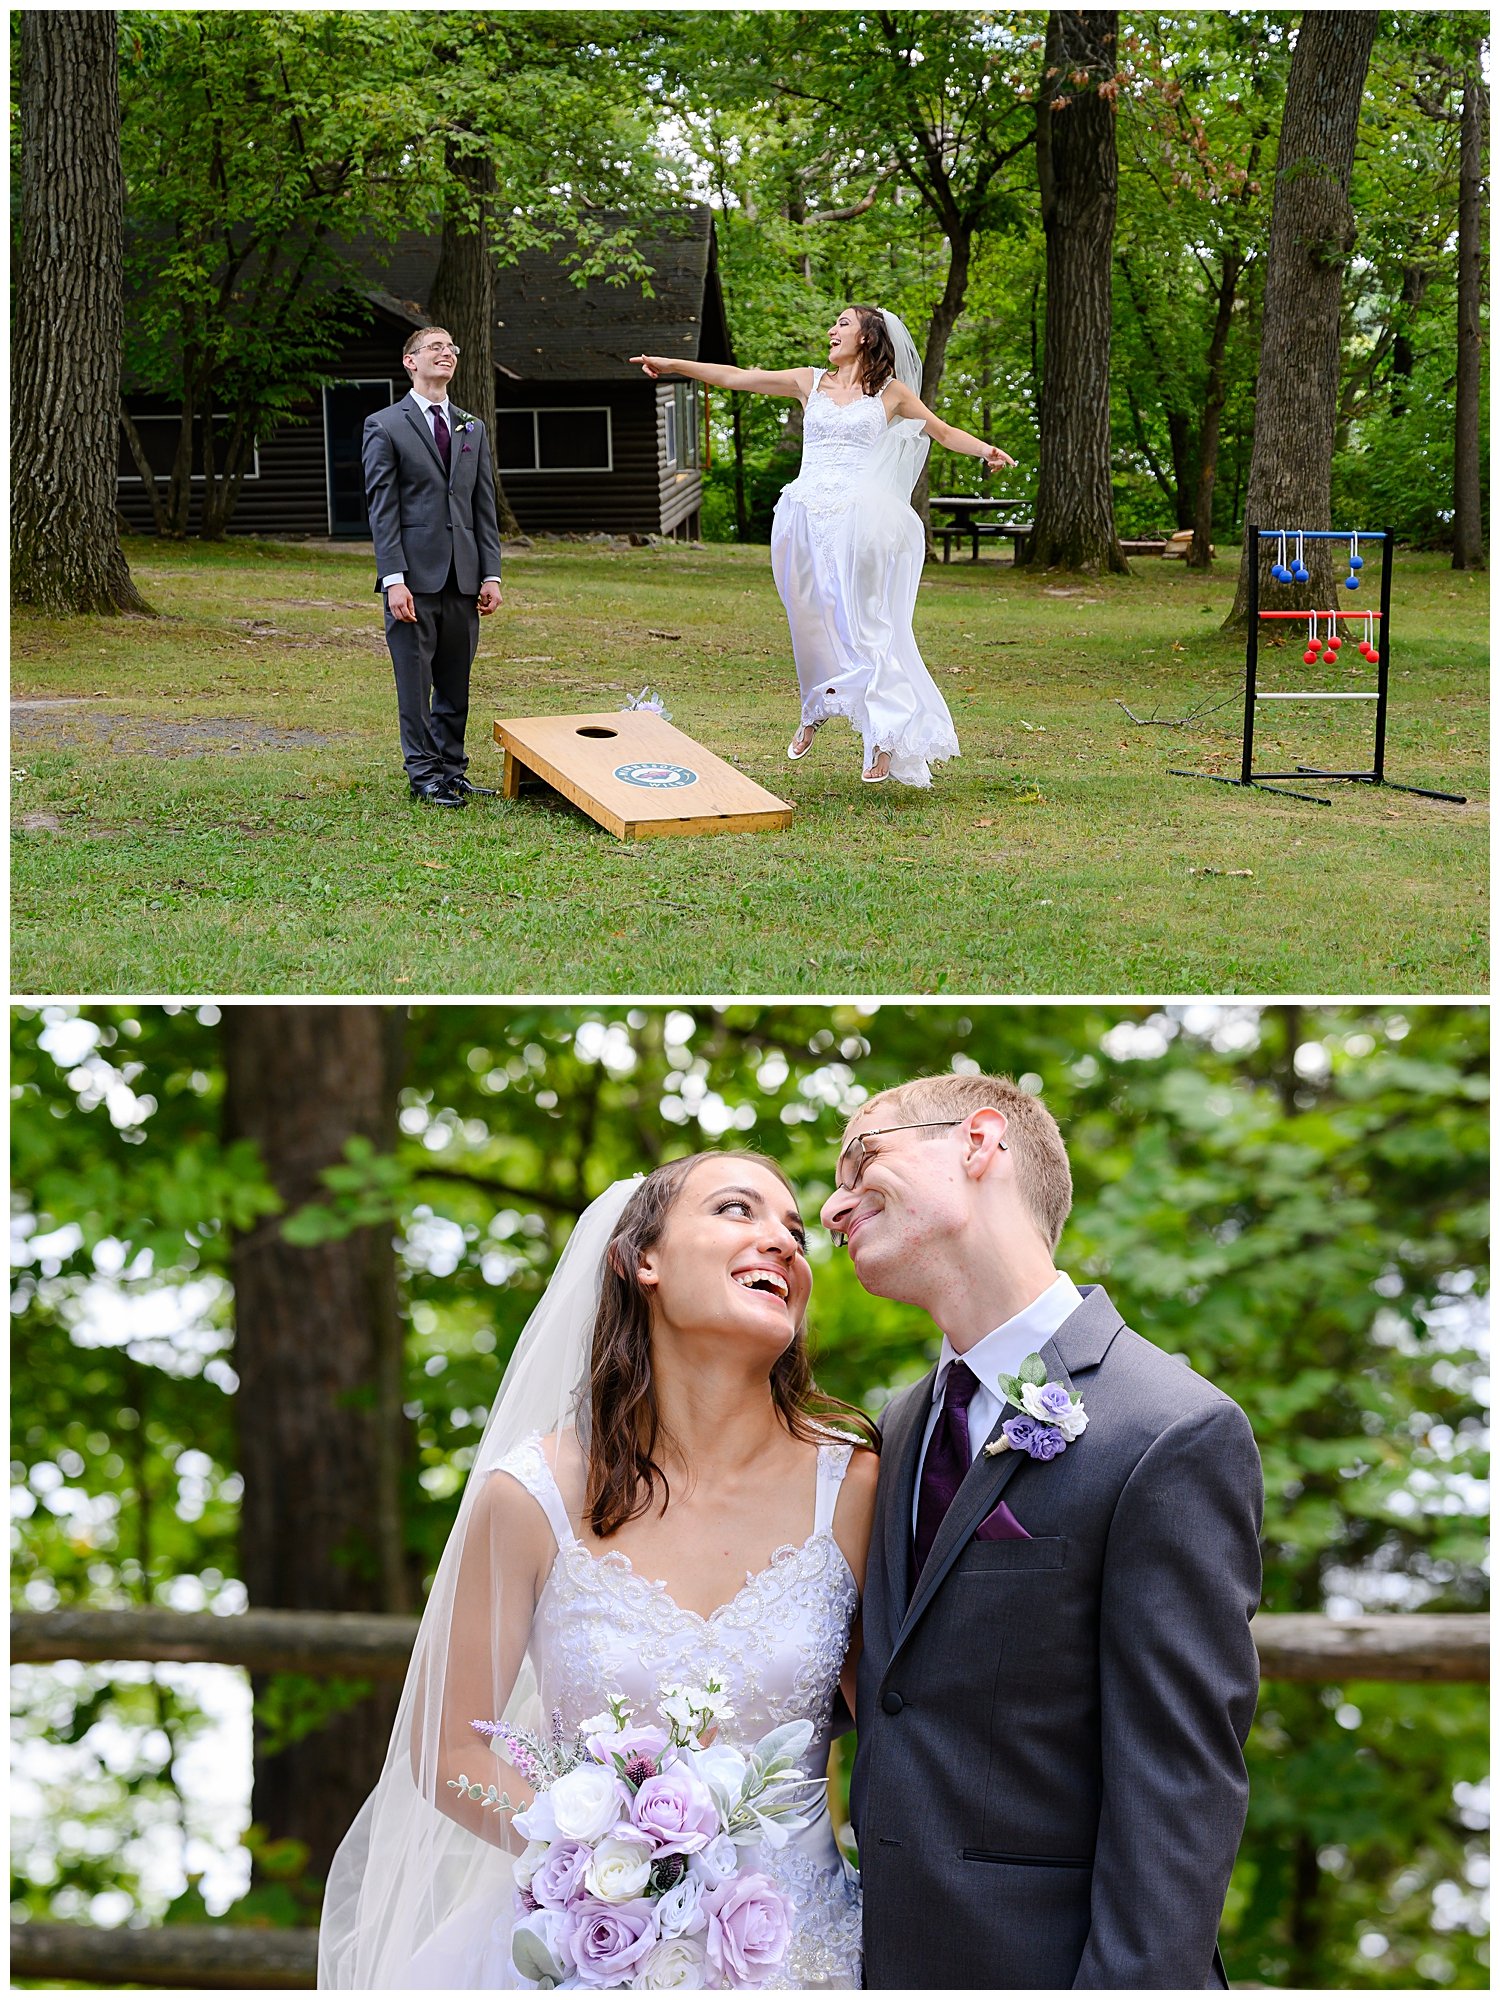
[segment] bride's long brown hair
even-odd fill
[[[877,396],[895,375],[895,356],[893,343],[881,309],[870,306],[852,305],[846,309],[856,314],[862,336],[862,345],[854,358],[854,371],[866,396]]]
[[[637,1274],[642,1255],[659,1241],[671,1211],[692,1169],[707,1159],[746,1161],[771,1171],[796,1196],[779,1165],[754,1151],[704,1151],[667,1163],[648,1174],[625,1208],[608,1245],[592,1342],[587,1489],[588,1515],[593,1532],[601,1541],[651,1507],[659,1481],[664,1509],[670,1496],[668,1479],[655,1454],[666,1437],[651,1372],[650,1299]],[[866,1413],[820,1392],[812,1375],[805,1319],[769,1372],[774,1408],[790,1435],[811,1445],[827,1442],[826,1420],[837,1416],[863,1446],[878,1451],[880,1434]]]

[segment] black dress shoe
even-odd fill
[[[465,776],[461,774],[447,781],[451,790],[460,797],[470,796],[495,797],[500,795],[498,789],[474,784]]]
[[[419,783],[413,782],[410,786],[411,795],[413,799],[430,805],[458,810],[464,806],[465,800],[448,782],[441,780]]]

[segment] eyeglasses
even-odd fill
[[[436,357],[450,355],[456,359],[461,354],[461,350],[458,346],[448,343],[426,343],[417,351]]]
[[[857,1190],[868,1159],[874,1156],[866,1141],[877,1137],[908,1130],[935,1129],[950,1129],[965,1122],[965,1117],[946,1121],[920,1121],[913,1124],[884,1128],[858,1135],[849,1142],[840,1153],[835,1176],[838,1191],[852,1194]]]

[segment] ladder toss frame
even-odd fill
[[[1258,788],[1325,806],[1332,804],[1329,798],[1287,788],[1287,780],[1341,781],[1387,787],[1422,797],[1460,804],[1467,802],[1465,796],[1395,782],[1384,774],[1389,690],[1390,599],[1395,538],[1393,530],[1360,531],[1263,530],[1252,524],[1247,531],[1256,551],[1249,570],[1248,622],[1240,773],[1236,776],[1172,768],[1168,774],[1239,786]],[[1281,618],[1303,619],[1319,616],[1363,622],[1370,613],[1263,612],[1260,607],[1259,562],[1262,543],[1294,541],[1300,546],[1306,540],[1380,544],[1382,550],[1377,677],[1377,687],[1373,694],[1309,690],[1285,694],[1262,694],[1258,689],[1258,656],[1262,620]],[[1255,708],[1258,700],[1318,700],[1373,699],[1376,705],[1373,762],[1370,770],[1331,770],[1301,763],[1289,771],[1257,771],[1254,767]]]

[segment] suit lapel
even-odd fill
[[[991,1512],[1008,1484],[1028,1455],[1010,1450],[990,1457],[982,1449],[974,1460],[942,1522],[899,1629],[896,1645],[901,1645],[980,1522]],[[1001,1422],[1015,1412],[1007,1406],[986,1441],[987,1445],[1001,1434]],[[1054,1364],[1050,1341],[1042,1351],[1050,1366]]]
[[[926,1420],[929,1414],[936,1367],[904,1397],[894,1417],[884,1426],[881,1458],[890,1469],[892,1485],[882,1524],[882,1572],[885,1583],[888,1635],[893,1645],[902,1624],[910,1571],[912,1536],[911,1524],[913,1499]]]
[[[408,397],[404,413],[408,421],[420,436],[445,483],[449,483],[449,474],[444,470],[441,457],[424,414]]]

